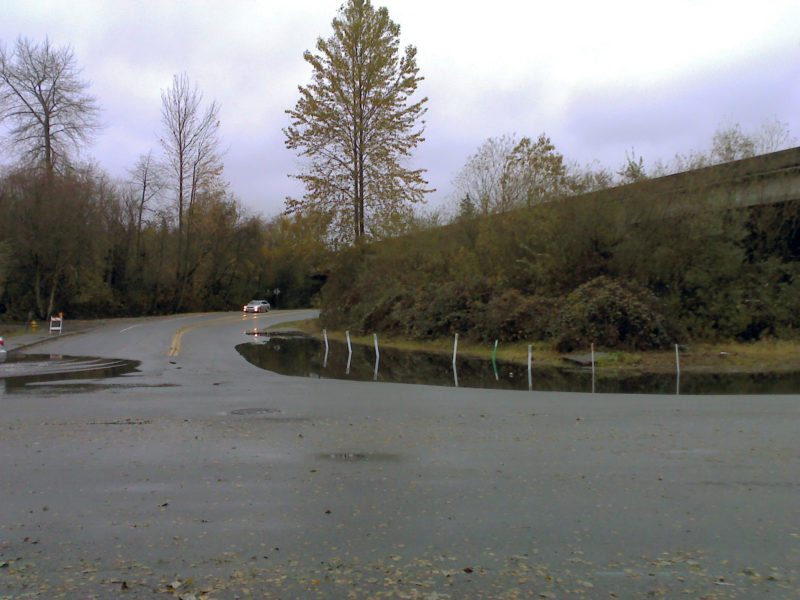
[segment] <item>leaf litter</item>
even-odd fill
[[[576,599],[643,597],[689,597],[707,600],[743,600],[758,597],[795,600],[799,581],[796,569],[747,565],[732,569],[727,559],[718,560],[700,551],[684,551],[631,560],[618,560],[599,565],[587,560],[577,564],[567,561],[548,563],[540,559],[546,552],[540,551],[535,554],[516,554],[503,559],[488,551],[480,564],[459,567],[457,555],[432,552],[410,558],[396,552],[366,560],[333,556],[323,560],[292,556],[281,560],[270,559],[267,567],[260,557],[243,558],[231,552],[193,565],[191,575],[157,575],[158,567],[141,562],[120,560],[111,567],[98,560],[83,560],[55,568],[48,559],[43,565],[26,558],[0,558],[0,600],[15,598],[65,599],[76,598],[145,598],[172,597],[181,600],[223,600],[227,598],[395,598],[411,600],[441,600],[490,597],[505,600],[529,598]]]

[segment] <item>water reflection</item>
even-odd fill
[[[486,359],[457,357],[455,364],[449,355],[379,348],[379,362],[374,346],[352,344],[350,353],[346,343],[329,340],[327,349],[322,341],[303,336],[282,336],[262,339],[259,343],[242,343],[235,348],[249,362],[261,368],[285,375],[367,381],[373,381],[481,388],[529,390],[527,366]],[[800,372],[773,374],[704,374],[682,372],[679,383],[675,374],[661,374],[610,376],[598,369],[594,378],[591,369],[539,366],[534,363],[529,384],[533,390],[610,393],[642,393],[675,394],[678,390],[682,394],[792,394],[800,392]]]
[[[49,392],[77,391],[83,388],[92,390],[93,384],[77,385],[84,380],[95,380],[116,377],[137,371],[139,361],[120,359],[109,359],[41,354],[13,354],[0,368],[0,388],[3,393],[19,393],[28,391],[43,392],[42,385],[46,385]]]

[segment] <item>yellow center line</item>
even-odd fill
[[[184,333],[199,328],[227,322],[242,321],[247,319],[268,316],[269,313],[260,313],[249,315],[230,315],[202,321],[185,326],[176,331],[172,339],[170,347],[166,356],[173,357],[178,356],[181,350],[181,344]]]
[[[171,345],[168,351],[167,355],[171,357],[178,356],[180,352],[181,348],[182,337],[186,332],[203,327],[226,322],[232,322],[240,320],[244,320],[245,316],[232,316],[228,316],[220,317],[203,321],[185,326],[176,331],[172,338]],[[252,315],[255,316],[263,316],[261,315]]]

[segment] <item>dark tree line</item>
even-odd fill
[[[30,168],[12,170],[0,179],[0,312],[11,319],[40,319],[63,311],[69,318],[215,310],[234,310],[253,297],[267,297],[271,290],[281,288],[281,306],[309,305],[322,282],[316,277],[326,253],[313,239],[313,228],[305,217],[279,217],[269,221],[248,214],[230,195],[207,196],[195,202],[191,210],[193,243],[187,251],[184,235],[168,211],[148,211],[141,217],[138,200],[129,194],[127,186],[111,182],[103,173],[88,168],[50,177],[44,171]],[[184,270],[176,271],[177,264],[186,265]]]
[[[282,306],[309,305],[321,282],[317,274],[326,251],[316,240],[325,238],[317,225],[326,222],[310,214],[276,218],[269,222],[247,213],[228,190],[220,148],[218,109],[216,102],[204,103],[202,94],[184,74],[174,76],[171,87],[162,91],[162,155],[149,151],[132,166],[128,180],[114,182],[98,166],[80,161],[80,153],[97,129],[99,108],[81,77],[71,50],[20,38],[11,51],[0,44],[0,124],[5,125],[7,147],[17,160],[0,171],[0,314],[12,319],[42,319],[59,312],[73,317],[147,314],[188,311],[236,309],[253,297],[268,297],[271,289],[281,289]]]

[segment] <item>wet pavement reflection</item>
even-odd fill
[[[134,360],[42,354],[10,354],[7,361],[0,366],[0,393],[23,393],[28,392],[43,393],[55,393],[76,392],[92,389],[97,389],[98,385],[94,380],[106,379],[128,374],[136,371],[140,363]]]
[[[256,336],[253,342],[237,345],[236,350],[250,363],[263,369],[284,375],[323,378],[495,389],[611,393],[694,394],[792,394],[800,392],[800,372],[760,374],[742,373],[702,373],[682,372],[679,379],[675,374],[605,374],[599,368],[594,379],[590,368],[541,366],[533,366],[529,383],[527,366],[497,361],[495,366],[490,358],[458,357],[454,367],[451,355],[406,351],[381,347],[378,354],[372,345],[352,344],[352,355],[346,343],[330,340],[328,350],[321,340],[301,335],[282,335],[277,336]]]

